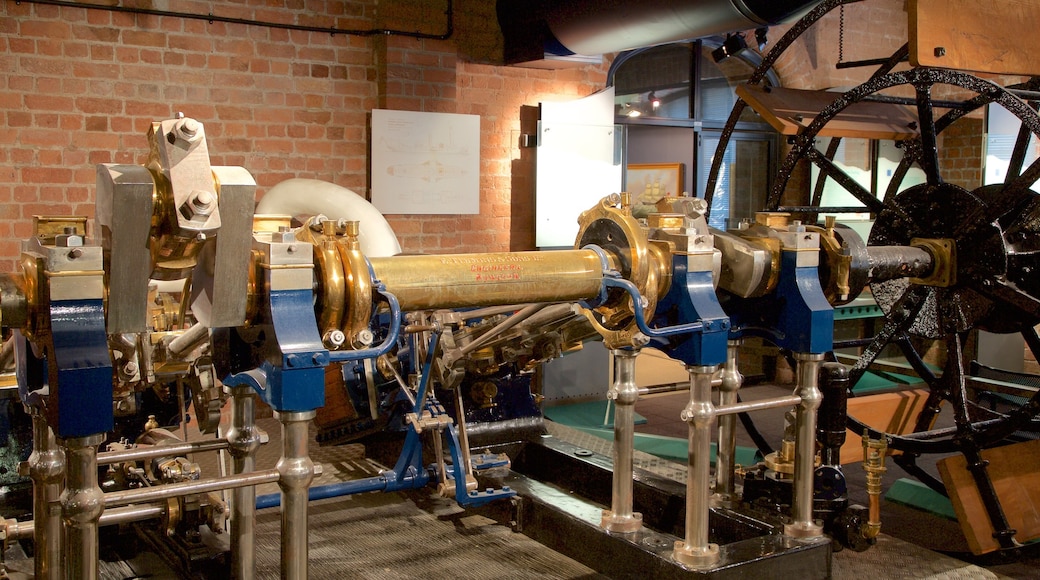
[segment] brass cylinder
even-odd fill
[[[562,251],[442,255],[400,256],[369,258],[376,277],[385,284],[388,291],[396,296],[403,310],[415,310],[539,302],[574,301],[596,297],[601,290],[603,265],[598,254],[592,250],[560,250]]]

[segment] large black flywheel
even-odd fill
[[[874,219],[866,249],[888,246],[925,248],[933,258],[933,275],[871,280],[870,289],[885,318],[879,332],[865,344],[849,374],[852,387],[877,361],[886,347],[894,344],[928,387],[928,398],[911,434],[882,433],[849,416],[850,429],[886,439],[890,448],[904,452],[895,459],[905,470],[945,494],[943,483],[915,464],[920,454],[960,452],[964,455],[1000,544],[1006,550],[1017,546],[981,455],[981,450],[1008,442],[1010,437],[1025,431],[1037,431],[1040,394],[1011,388],[1002,412],[977,402],[980,389],[967,370],[966,352],[972,330],[1021,334],[1033,355],[1040,359],[1040,339],[1034,327],[1040,322],[1040,195],[1033,185],[1040,177],[1040,160],[1026,164],[1027,151],[1040,137],[1040,120],[1035,103],[1040,97],[1038,79],[1008,89],[961,71],[921,67],[892,73],[907,54],[906,45],[886,60],[868,81],[835,97],[798,135],[790,138],[791,149],[776,174],[764,210],[792,211],[780,203],[793,171],[806,160],[819,170],[820,179],[832,180],[853,196]],[[901,103],[917,115],[908,128],[919,135],[900,144],[904,154],[882,198],[867,190],[833,161],[837,140],[823,152],[816,147],[821,131],[849,106],[862,101]],[[942,132],[966,115],[977,114],[986,106],[1001,107],[1019,120],[1021,127],[1005,182],[968,189],[947,181],[939,146]],[[761,84],[765,72],[794,39],[829,11],[852,0],[826,0],[792,28],[768,55],[748,84]],[[804,221],[813,222],[818,214],[849,212],[820,207],[822,186],[818,185],[808,207],[800,209]],[[716,159],[721,159],[736,120],[747,104],[738,99],[718,146]],[[938,343],[946,357],[940,368],[926,363],[921,344]],[[912,166],[921,169],[925,183],[906,187],[903,183]],[[710,197],[719,174],[718,161],[708,175],[706,197]],[[953,419],[940,422],[935,421],[943,409],[949,409]]]

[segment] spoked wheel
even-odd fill
[[[1034,355],[1040,355],[1040,339],[1033,327],[1040,321],[1040,227],[1040,196],[1030,188],[1040,176],[1040,160],[1024,168],[1025,143],[1018,144],[1006,182],[970,190],[944,181],[937,141],[939,133],[966,112],[990,103],[1003,107],[1021,121],[1020,142],[1040,133],[1040,117],[1031,106],[996,84],[957,71],[918,68],[903,72],[881,74],[836,98],[796,139],[781,167],[767,205],[775,209],[796,164],[805,158],[848,191],[876,217],[866,250],[878,246],[913,246],[924,249],[933,257],[931,274],[922,278],[897,278],[870,282],[871,292],[886,317],[882,329],[865,348],[849,374],[853,386],[888,345],[896,345],[929,388],[929,397],[912,434],[903,436],[878,432],[849,417],[850,427],[887,439],[889,446],[905,452],[896,459],[907,470],[941,491],[943,485],[917,467],[913,460],[922,453],[963,452],[1003,548],[1014,548],[1014,530],[1010,530],[979,452],[1005,440],[1015,432],[1029,427],[1040,409],[1040,392],[1009,412],[1001,414],[976,404],[969,394],[969,378],[965,370],[964,347],[972,328],[1001,333],[1020,332]],[[859,185],[813,144],[822,128],[850,105],[897,86],[913,88],[920,138],[905,144],[905,156],[895,176],[900,182],[911,164],[920,166],[927,182],[899,191],[895,181],[883,202]],[[938,340],[945,346],[946,361],[940,373],[932,371],[914,345],[914,339]],[[936,119],[935,88],[944,85],[971,96],[942,115]],[[932,428],[944,400],[952,407],[954,427]]]

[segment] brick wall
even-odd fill
[[[534,168],[518,164],[520,105],[588,95],[604,86],[606,66],[570,71],[543,71],[494,66],[503,48],[492,1],[456,0],[454,33],[449,41],[390,36],[335,35],[169,17],[134,15],[100,10],[6,2],[0,5],[0,176],[0,271],[13,271],[20,241],[29,236],[32,214],[73,214],[93,216],[95,163],[143,163],[147,154],[146,132],[150,122],[183,112],[205,123],[214,165],[242,165],[254,175],[261,191],[289,177],[319,178],[365,193],[368,187],[368,124],[372,108],[468,113],[481,115],[481,214],[472,216],[389,216],[407,252],[493,251],[531,248],[533,237],[508,233],[533,229],[533,179],[523,178]],[[359,30],[392,28],[436,35],[447,30],[444,0],[287,0],[281,1],[229,0],[216,2],[170,1],[163,9],[285,23]]]

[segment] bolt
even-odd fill
[[[346,339],[345,334],[340,330],[334,329],[327,332],[323,338],[323,341],[328,348],[336,348],[343,345]]]
[[[179,120],[175,127],[180,134],[181,137],[190,142],[197,138],[201,127],[197,120],[190,118],[184,118]]]
[[[370,329],[364,329],[357,333],[357,341],[361,344],[365,346],[370,346],[374,341],[374,335]]]
[[[285,360],[287,366],[291,368],[299,366],[300,361],[298,355],[294,354],[289,354]]]
[[[83,250],[78,247],[68,252],[68,257],[71,261],[81,257],[83,254]]]
[[[934,48],[934,55],[937,57],[943,57],[946,55],[946,51],[945,47],[941,46],[938,46]]]
[[[138,369],[138,365],[132,361],[128,361],[123,367],[123,372],[127,375],[131,376],[137,373]]]
[[[317,366],[323,366],[327,365],[328,361],[328,355],[322,352],[317,352],[312,355],[312,362]]]
[[[212,211],[216,201],[214,194],[208,191],[194,190],[189,198],[190,210],[193,215],[192,217],[200,215],[204,216],[208,216]]]

